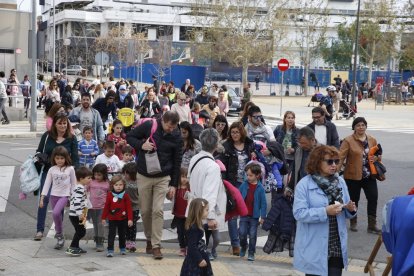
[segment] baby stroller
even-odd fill
[[[340,119],[345,118],[348,120],[349,119],[352,117],[355,118],[357,112],[356,105],[354,109],[348,102],[343,99],[341,99],[340,102],[340,108],[342,108],[343,112],[341,117],[340,118]]]

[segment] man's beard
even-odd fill
[[[88,109],[90,107],[90,103],[82,103],[82,107],[85,109]]]

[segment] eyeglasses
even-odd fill
[[[253,116],[251,117],[257,120],[257,119],[261,119],[264,117],[261,115],[255,115],[257,116]]]
[[[324,159],[323,161],[327,163],[327,164],[331,166],[331,165],[336,164],[334,165],[338,165],[340,160],[338,159]]]

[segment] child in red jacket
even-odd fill
[[[108,192],[102,216],[102,223],[105,224],[107,218],[109,222],[108,244],[107,253],[107,257],[113,257],[114,251],[114,242],[117,230],[118,230],[119,242],[120,251],[121,255],[126,255],[126,234],[128,227],[131,227],[133,223],[132,206],[130,198],[125,192],[126,184],[124,180],[121,175],[115,175],[111,180],[111,186],[112,190]]]
[[[177,227],[177,231],[178,239],[180,247],[179,256],[186,257],[186,251],[187,243],[185,235],[186,230],[185,229],[185,225],[186,217],[185,215],[188,202],[189,182],[187,176],[188,170],[185,168],[180,168],[180,180],[177,191],[176,190],[173,211],[174,218],[172,224],[172,228]]]

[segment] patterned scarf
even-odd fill
[[[325,194],[328,198],[329,202],[329,204],[333,204],[336,201],[343,203],[342,195],[342,190],[339,186],[339,181],[338,177],[339,177],[338,173],[335,173],[335,174],[329,177],[325,177],[318,175],[313,175],[311,176],[318,186]]]

